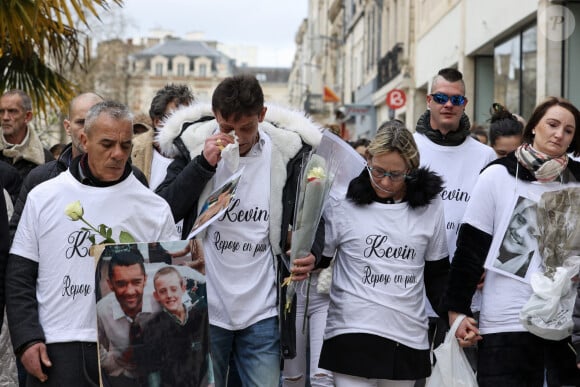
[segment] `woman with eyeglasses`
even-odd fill
[[[545,376],[548,386],[580,385],[580,372],[576,367],[576,356],[570,346],[570,340],[552,341],[536,336],[526,330],[520,320],[520,311],[533,294],[529,279],[531,274],[543,270],[540,259],[530,261],[525,271],[525,278],[506,270],[497,270],[497,261],[507,265],[512,254],[527,254],[528,246],[537,244],[528,234],[536,234],[536,216],[525,212],[529,201],[537,203],[543,193],[580,186],[580,163],[570,159],[567,153],[580,154],[580,134],[577,127],[580,123],[580,111],[567,100],[551,96],[535,108],[523,132],[523,144],[510,154],[491,163],[480,175],[465,213],[458,237],[457,248],[452,261],[448,285],[442,305],[448,311],[449,323],[453,323],[459,314],[470,314],[470,301],[483,272],[486,260],[488,265],[482,292],[482,301],[479,322],[469,318],[463,320],[455,336],[464,348],[478,343],[478,367],[477,378],[480,387],[517,386],[543,386]],[[535,255],[540,253],[534,245]]]
[[[335,262],[325,336],[319,366],[334,372],[336,386],[375,386],[412,387],[416,380],[429,376],[431,372],[428,338],[428,320],[425,309],[425,292],[433,305],[438,305],[448,273],[449,263],[442,204],[439,194],[442,188],[442,178],[427,169],[419,167],[419,155],[413,136],[400,121],[390,121],[381,126],[366,151],[367,166],[358,177],[351,181],[345,199],[329,203],[325,212],[326,228],[325,256],[335,256]]]

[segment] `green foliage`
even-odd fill
[[[78,28],[82,26],[89,28],[87,16],[92,15],[99,19],[99,10],[109,11],[111,4],[122,5],[123,0],[0,0],[0,91],[17,88],[25,91],[31,96],[35,109],[47,113],[50,107],[64,108],[76,93],[74,84],[62,76],[63,69],[76,66],[85,67],[89,59],[88,37]]]

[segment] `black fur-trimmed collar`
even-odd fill
[[[441,191],[443,187],[443,182],[441,177],[423,166],[410,174],[406,182],[406,194],[403,200],[407,202],[411,208],[418,208],[429,204]],[[362,205],[369,204],[375,201],[380,201],[372,187],[369,175],[365,167],[360,175],[351,181],[347,193],[347,198],[357,204]]]
[[[536,181],[536,176],[526,168],[521,165],[518,168],[518,162],[514,152],[512,152],[505,157],[496,159],[487,165],[484,170],[492,165],[501,165],[505,167],[510,175],[515,177],[521,180],[528,181]],[[580,181],[580,163],[570,158],[568,161],[567,169],[575,179],[576,181]]]

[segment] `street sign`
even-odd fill
[[[345,114],[346,116],[359,115],[366,115],[370,113],[372,107],[371,105],[353,104],[345,104],[344,106],[345,110]]]
[[[392,109],[396,109],[400,108],[404,106],[406,102],[406,96],[404,91],[400,89],[394,89],[390,91],[389,91],[386,96],[386,103],[388,107]]]

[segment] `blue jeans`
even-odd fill
[[[258,322],[242,330],[233,331],[210,325],[211,350],[214,369],[215,387],[226,387],[230,355],[232,355],[243,387],[278,387],[280,377],[280,343],[278,321],[277,317],[273,317]]]

